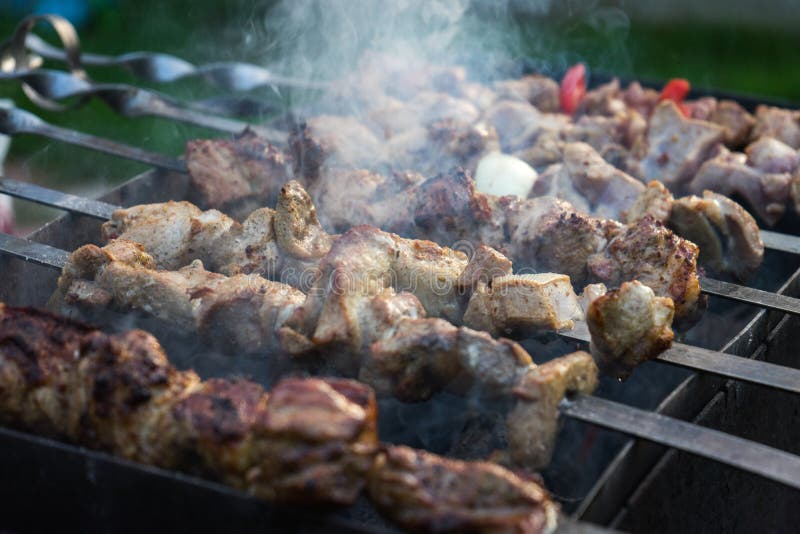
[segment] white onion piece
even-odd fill
[[[497,152],[492,152],[481,159],[477,166],[475,177],[477,189],[484,193],[500,196],[513,195],[526,198],[530,193],[538,176],[537,172],[530,166],[519,158]]]

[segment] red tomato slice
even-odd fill
[[[583,99],[586,93],[586,68],[584,64],[577,64],[568,69],[561,82],[560,89],[560,105],[561,109],[564,113],[571,114],[575,113],[580,103]]]

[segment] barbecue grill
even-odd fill
[[[702,320],[664,360],[675,365],[647,364],[622,386],[606,381],[598,392],[599,397],[719,430],[795,454],[800,454],[796,429],[800,419],[797,403],[800,381],[794,371],[752,363],[765,362],[791,368],[797,343],[793,336],[800,326],[798,300],[780,298],[800,296],[800,252],[791,222],[784,222],[777,233],[763,233],[770,250],[751,290],[707,279],[702,284],[712,295],[710,308]],[[795,480],[794,487],[652,442],[670,438],[631,425],[627,430],[646,439],[634,439],[577,420],[620,427],[618,406],[595,399],[580,399],[562,412],[575,418],[564,423],[554,461],[543,475],[565,510],[576,519],[626,530],[647,531],[665,526],[671,530],[708,528],[780,530],[800,519],[800,480]],[[0,488],[9,513],[0,527],[45,529],[56,523],[106,530],[141,530],[155,523],[179,530],[195,530],[214,526],[246,531],[272,525],[304,531],[325,530],[377,531],[393,529],[363,503],[350,510],[312,514],[288,507],[276,508],[214,483],[125,461],[100,453],[0,428],[2,471],[8,474]],[[189,183],[181,161],[51,126],[15,111],[2,113],[0,124],[6,133],[35,133],[152,164],[156,167],[102,196],[102,203],[1,180],[0,191],[69,212],[26,237],[30,242],[0,239],[0,299],[11,304],[44,306],[52,292],[66,253],[86,243],[100,243],[99,224],[115,207],[189,198]],[[124,115],[154,113],[172,119],[197,123],[225,132],[239,132],[245,124],[234,119],[214,117],[139,89],[101,86],[85,79],[78,67],[77,37],[58,22],[67,53],[54,50],[28,34],[27,46],[41,54],[72,60],[72,74],[22,70],[2,76],[24,81],[39,102],[50,106],[63,97],[100,97]],[[186,76],[210,76],[228,89],[248,87],[247,80],[265,83],[293,83],[288,79],[261,77],[240,65],[197,68],[184,63],[181,73],[168,76],[179,60],[137,54],[134,71],[160,82]],[[426,410],[446,408],[453,399],[443,398],[413,409],[388,403],[380,409],[390,422],[423,417]],[[587,337],[579,331],[543,345],[537,340],[526,341],[533,353],[562,353]],[[192,346],[188,340],[164,340],[179,365],[191,363]],[[721,358],[709,364],[717,374],[687,370],[716,355],[701,348],[736,355],[725,370]],[[92,56],[82,58],[88,64],[125,64],[125,60]],[[715,450],[713,443],[701,444],[713,456],[736,456],[737,450]],[[262,126],[261,133],[272,139],[283,134]],[[15,37],[18,49],[32,25]],[[390,428],[390,437],[403,441],[409,438]],[[752,108],[756,100],[738,98],[745,107]],[[584,525],[568,524],[565,529],[590,529]],[[436,435],[432,435],[430,447],[437,447]],[[52,513],[40,514],[43,504]]]

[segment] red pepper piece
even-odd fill
[[[686,116],[690,116],[691,112],[691,105],[683,103],[691,88],[688,80],[680,78],[676,78],[668,81],[662,90],[659,97],[659,101],[669,100],[675,103],[682,113]]]
[[[583,99],[586,93],[586,68],[584,64],[577,64],[568,69],[561,82],[560,89],[560,105],[561,109],[564,113],[571,114],[575,113],[580,103]]]

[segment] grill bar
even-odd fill
[[[63,128],[47,123],[31,113],[15,108],[10,109],[0,109],[0,133],[8,135],[15,135],[24,133],[39,135],[74,145],[151,165],[156,167],[184,173],[188,172],[183,161],[156,153],[151,152],[96,136],[83,133],[75,130]]]
[[[674,344],[672,348],[658,356],[656,360],[739,380],[758,384],[772,388],[800,394],[800,370],[748,359],[719,352],[683,344]],[[0,233],[0,253],[6,253],[29,262],[50,267],[59,270],[63,268],[69,255],[67,251]],[[586,323],[579,320],[573,330],[558,332],[561,337],[585,343],[591,341]],[[115,208],[115,206],[98,202],[97,210]],[[8,180],[0,180],[1,185]]]
[[[657,356],[656,361],[713,373],[721,376],[785,391],[800,394],[800,370],[783,366],[755,360],[689,345],[674,342],[671,348]],[[575,329],[559,332],[559,336],[584,343],[590,343],[590,336],[585,322],[576,322]]]
[[[27,262],[60,270],[65,266],[69,256],[68,252],[51,246],[34,242],[3,233],[0,233],[0,251],[14,257],[20,258]]]
[[[756,304],[765,308],[793,314],[800,315],[800,299],[730,283],[705,277],[701,277],[700,281],[703,292],[708,294],[717,296],[731,300],[751,304]]]
[[[800,457],[760,444],[698,425],[593,396],[578,395],[573,399],[563,401],[560,406],[560,413],[577,419],[616,430],[734,466],[800,490]]]
[[[592,396],[579,396],[560,405],[561,413],[565,415],[712,459],[779,482],[800,489],[800,457],[795,456],[763,445],[675,419]],[[0,250],[33,263],[59,269],[63,268],[68,257],[67,251],[0,233]]]
[[[104,202],[90,199],[61,192],[36,185],[0,177],[0,193],[27,200],[49,207],[59,208],[71,212],[103,220],[109,219],[115,210],[120,207]]]

